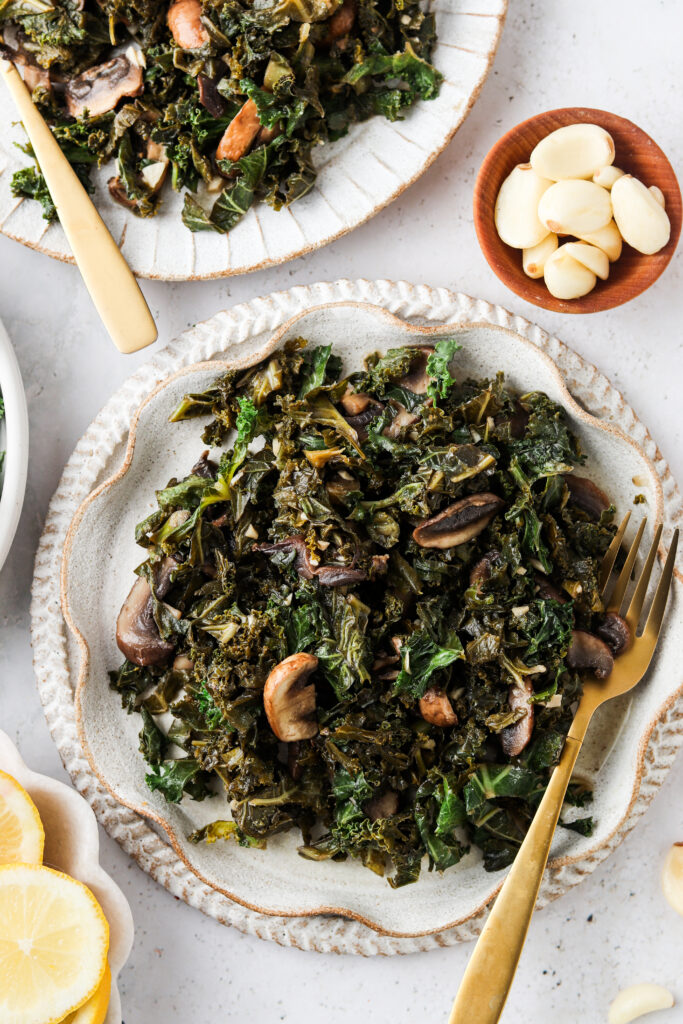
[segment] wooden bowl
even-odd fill
[[[536,306],[562,313],[592,313],[614,308],[641,294],[659,277],[669,263],[679,240],[682,219],[681,194],[675,173],[664,153],[650,137],[632,122],[606,111],[583,108],[563,108],[542,113],[518,125],[502,137],[489,152],[480,169],[474,188],[474,223],[480,245],[486,259],[497,276],[515,293]],[[507,245],[499,238],[494,221],[495,202],[502,183],[516,165],[528,163],[531,152],[540,140],[558,128],[577,122],[595,123],[607,130],[614,140],[616,151],[615,165],[643,181],[647,186],[657,185],[663,192],[671,225],[671,236],[666,246],[656,254],[648,256],[637,252],[625,243],[620,259],[611,265],[608,281],[599,281],[588,295],[570,301],[553,298],[542,279],[531,279],[522,270],[522,252]]]

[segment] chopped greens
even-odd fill
[[[437,97],[443,76],[429,61],[436,42],[435,17],[417,0],[187,0],[28,0],[0,5],[5,54],[24,68],[33,96],[64,153],[87,188],[92,168],[115,160],[116,173],[108,182],[111,197],[139,217],[154,216],[160,209],[164,187],[185,193],[181,220],[190,231],[230,232],[254,203],[266,202],[277,211],[307,194],[315,185],[314,149],[339,139],[355,124],[377,115],[399,121],[416,102]],[[48,222],[58,216],[40,168],[28,167],[13,174],[12,193],[38,201]]]
[[[311,347],[297,338],[250,370],[227,372],[203,393],[186,395],[169,419],[204,416],[203,443],[225,451],[215,462],[206,451],[183,479],[172,479],[157,495],[157,509],[137,526],[136,538],[148,556],[137,572],[151,586],[145,655],[117,635],[127,659],[110,677],[126,711],[141,713],[140,749],[149,766],[146,783],[174,803],[224,792],[233,811],[192,834],[192,842],[230,840],[262,849],[271,835],[296,828],[302,835],[301,855],[313,861],[354,857],[398,887],[417,880],[424,858],[430,869],[446,870],[475,845],[492,871],[513,860],[560,753],[581,688],[581,678],[567,663],[574,630],[595,632],[604,615],[597,588],[599,563],[614,534],[611,508],[595,519],[574,501],[565,480],[585,459],[560,407],[541,393],[513,393],[502,377],[460,380],[454,367],[455,339],[439,341],[433,349],[401,348],[367,357],[364,370],[346,375],[330,344]],[[316,706],[303,734],[282,741],[266,684],[274,668],[293,655],[305,661]],[[566,824],[587,833],[590,818]],[[587,795],[570,793],[570,801],[583,804]]]

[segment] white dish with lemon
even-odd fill
[[[24,920],[34,917],[34,949],[46,952],[47,971],[40,996],[50,996],[50,972],[56,963],[55,953],[49,950],[60,927],[69,937],[66,948],[60,943],[61,968],[56,972],[50,1008],[45,1010],[44,1024],[121,1024],[121,1006],[116,981],[133,945],[133,922],[130,908],[120,889],[99,865],[99,830],[92,810],[77,792],[60,782],[29,770],[7,735],[0,730],[0,903],[19,908]],[[3,957],[12,956],[12,915],[4,913],[0,971]],[[16,1008],[12,1011],[19,1024],[35,1019],[30,1013],[42,1012],[40,1002],[20,1017]],[[6,990],[0,994],[0,1000],[12,998]],[[0,1005],[0,1020],[7,1010]]]

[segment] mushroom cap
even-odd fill
[[[414,530],[412,536],[416,543],[422,547],[444,549],[454,547],[467,542],[479,534],[491,521],[504,505],[503,500],[496,495],[488,492],[484,492],[463,498],[436,515],[422,522]]]
[[[144,89],[142,67],[133,63],[124,55],[120,55],[107,62],[90,68],[67,83],[65,89],[66,110],[74,117],[80,117],[87,109],[89,117],[94,117],[113,109],[122,97],[133,97],[141,94]]]
[[[432,687],[425,692],[419,702],[419,708],[422,718],[429,723],[442,728],[455,726],[459,721],[447,695],[436,687]]]
[[[563,478],[569,490],[569,496],[570,503],[581,509],[594,519],[599,519],[602,513],[610,507],[610,501],[607,495],[588,478],[572,474],[568,474]]]
[[[505,754],[510,757],[519,755],[529,742],[533,732],[535,715],[533,706],[529,701],[534,692],[531,682],[525,677],[523,687],[515,685],[510,688],[508,702],[512,711],[523,710],[527,713],[516,722],[502,730],[500,735],[502,748]]]
[[[608,612],[603,621],[597,628],[597,634],[608,646],[615,657],[619,656],[631,646],[632,640],[631,631],[625,619],[615,612]]]
[[[573,630],[571,641],[566,658],[567,664],[572,668],[579,670],[591,670],[598,679],[605,679],[610,675],[614,664],[612,653],[609,647],[600,637],[583,630]]]
[[[266,681],[263,693],[264,707],[270,727],[277,738],[284,742],[294,742],[311,738],[318,733],[318,724],[315,717],[316,705],[315,685],[308,683],[308,678],[318,665],[318,658],[302,651],[288,657],[273,668]]]
[[[174,650],[174,645],[160,636],[153,614],[153,602],[151,589],[145,577],[138,577],[122,606],[117,621],[116,635],[117,645],[127,659],[137,665],[144,667],[158,664],[168,659]],[[170,577],[177,564],[173,558],[165,558],[155,573],[157,598],[162,598],[170,587]]]

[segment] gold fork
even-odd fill
[[[552,774],[548,786],[509,873],[491,911],[468,964],[449,1018],[449,1024],[495,1024],[500,1018],[519,960],[535,905],[554,833],[575,763],[594,712],[605,701],[628,692],[642,679],[651,661],[660,632],[672,580],[679,530],[675,531],[666,561],[641,636],[636,636],[662,531],[659,524],[625,614],[633,641],[629,649],[616,660],[611,675],[602,682],[594,676],[584,677],[582,696],[559,761]],[[608,611],[621,613],[646,522],[642,520],[607,604]],[[630,516],[627,512],[603,560],[599,582],[604,601],[612,571]]]

